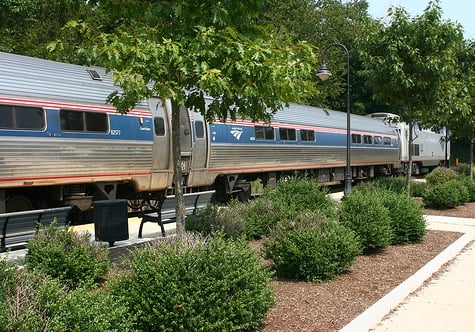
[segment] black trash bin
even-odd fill
[[[129,239],[128,224],[127,201],[126,199],[115,199],[113,200],[103,200],[94,202],[94,212],[95,240],[98,241],[108,242],[109,246],[113,246],[115,241],[120,241]]]

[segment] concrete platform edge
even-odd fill
[[[473,240],[472,235],[464,234],[458,240],[453,243],[414,274],[392,290],[387,294],[341,329],[340,332],[344,332],[367,331],[377,326],[382,319],[402,302],[406,298],[413,292],[423,285],[423,283],[427,280],[445,264],[455,257],[463,248]]]

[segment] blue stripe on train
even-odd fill
[[[153,123],[151,117],[143,117],[129,116],[117,114],[109,114],[109,132],[105,133],[83,132],[65,132],[60,129],[59,113],[58,110],[46,109],[46,127],[43,131],[31,130],[10,130],[0,129],[0,136],[33,137],[55,137],[81,139],[114,140],[128,140],[149,141],[153,141]]]

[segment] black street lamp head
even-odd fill
[[[325,60],[323,60],[320,68],[317,73],[317,75],[322,81],[326,81],[332,74],[330,70],[328,68],[326,64]]]

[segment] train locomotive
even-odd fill
[[[0,52],[0,212],[7,212],[68,205],[75,206],[77,218],[82,218],[90,212],[95,200],[125,198],[132,202],[163,199],[173,194],[173,172],[170,103],[159,98],[144,100],[126,115],[118,114],[114,108],[106,104],[107,96],[118,88],[103,68],[74,65]],[[184,192],[190,194],[214,190],[217,201],[226,201],[233,196],[245,201],[251,194],[251,182],[258,179],[266,185],[275,186],[278,180],[299,173],[311,174],[323,185],[344,181],[346,161],[346,113],[308,106],[293,104],[273,116],[271,123],[255,123],[247,119],[206,122],[200,113],[182,108],[181,113],[180,137]],[[395,174],[404,170],[401,152],[406,144],[397,128],[380,118],[351,115],[351,170],[353,180],[369,179],[377,176]],[[431,146],[431,163],[438,164],[445,156],[445,145],[435,144]],[[442,134],[432,133],[431,139],[437,142]]]

